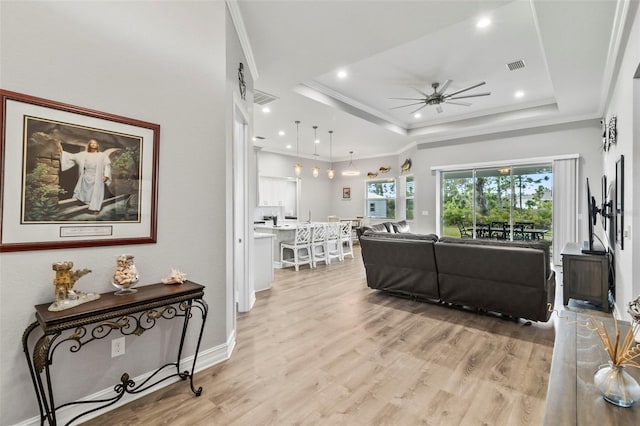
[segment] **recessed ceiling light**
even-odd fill
[[[285,134],[286,133],[282,130],[281,130],[278,132],[279,136],[284,136]]]
[[[414,118],[419,119],[417,118],[421,118],[421,113],[418,112],[414,114]]]
[[[252,141],[254,141],[254,142],[258,139],[255,137],[256,136],[252,137]]]
[[[524,97],[525,93],[523,92],[525,91],[519,90],[517,91],[516,91],[514,95],[516,98],[520,98]]]
[[[318,139],[316,139],[314,140],[315,144],[319,144],[320,142],[320,140]]]
[[[479,19],[476,24],[477,28],[482,29],[487,28],[491,23],[491,19],[486,17]]]
[[[343,79],[345,79],[348,75],[346,71],[347,70],[339,70],[337,73],[338,78]]]
[[[269,113],[271,111],[269,107],[263,107],[262,110],[263,113]]]
[[[286,149],[291,149],[292,147],[292,145],[288,144],[287,146],[286,144]]]

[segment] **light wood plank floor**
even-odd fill
[[[201,398],[194,397],[184,382],[174,384],[86,423],[90,425],[395,425],[537,425],[542,423],[554,337],[553,323],[526,325],[505,319],[390,296],[367,288],[362,261],[356,248],[356,258],[310,270],[306,267],[297,273],[291,269],[277,270],[271,290],[259,293],[253,311],[238,316],[237,346],[230,360],[198,373],[195,384],[204,388]]]

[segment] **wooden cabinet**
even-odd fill
[[[567,305],[570,298],[587,301],[600,305],[605,312],[611,312],[609,299],[610,293],[610,254],[602,255],[583,254],[581,251],[581,245],[577,243],[568,243],[562,251],[563,271],[563,304]]]

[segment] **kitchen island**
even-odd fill
[[[273,235],[272,241],[273,247],[273,267],[278,269],[282,268],[280,256],[280,243],[284,241],[293,241],[295,237],[295,231],[297,226],[297,222],[286,222],[286,221],[281,224],[276,226],[269,222],[261,223],[254,223],[254,232],[269,234]]]

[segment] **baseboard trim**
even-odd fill
[[[235,347],[235,332],[232,332],[228,338],[226,343],[201,351],[198,355],[195,370],[196,373],[206,369],[229,359]],[[82,417],[78,421],[84,422],[90,419],[97,417],[144,396],[157,391],[182,379],[176,377],[165,381],[143,392],[136,394],[128,394],[115,404]],[[56,419],[58,424],[65,424],[74,417],[86,410],[87,407],[77,406],[70,406],[56,411]],[[87,396],[80,400],[88,400],[105,399],[113,396],[113,386],[108,388]],[[40,416],[35,416],[14,425],[15,426],[40,426]],[[142,374],[132,379],[136,383],[140,383],[153,374],[156,370]],[[181,366],[190,366],[193,362],[193,356],[189,356],[181,360]],[[197,387],[197,381],[194,385]]]

